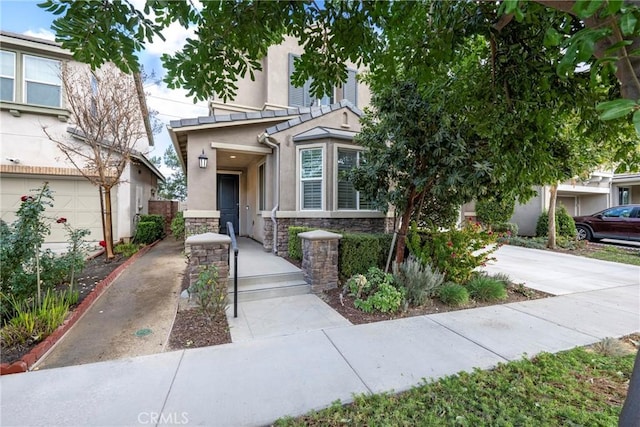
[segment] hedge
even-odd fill
[[[365,274],[370,267],[375,266],[384,269],[392,239],[392,234],[376,233],[351,233],[333,230],[326,230],[339,233],[343,236],[339,244],[339,261],[338,265],[340,277],[347,278],[356,274]],[[288,229],[289,238],[288,247],[288,254],[290,258],[297,260],[302,260],[302,247],[301,240],[298,236],[299,233],[319,229],[307,227],[291,226]]]
[[[138,222],[152,222],[156,223],[159,228],[161,234],[160,236],[161,238],[164,234],[165,224],[165,220],[164,216],[155,214],[152,215],[150,214],[148,215],[141,215],[140,217],[140,221]]]
[[[137,224],[136,232],[134,240],[136,243],[149,244],[154,242],[162,237],[162,229],[158,224],[158,222],[146,221],[142,221]]]

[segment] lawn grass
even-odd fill
[[[505,426],[509,425],[532,426],[580,425],[597,426],[615,426],[625,398],[632,369],[634,355],[618,356],[605,356],[583,348],[578,348],[558,354],[543,353],[530,360],[523,360],[500,365],[491,371],[476,370],[472,373],[462,373],[419,386],[401,394],[360,395],[355,397],[353,403],[344,406],[337,402],[327,409],[297,418],[286,418],[276,421],[276,426],[343,426],[347,425],[360,426]]]
[[[640,251],[633,251],[611,246],[606,246],[599,250],[587,252],[581,255],[588,257],[603,260],[634,265],[640,266]]]

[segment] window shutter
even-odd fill
[[[295,87],[291,81],[291,77],[295,69],[295,62],[296,55],[289,54],[289,67],[288,71],[289,77],[289,89],[288,104],[293,107],[298,106],[304,106],[305,87],[307,84],[302,87]]]
[[[355,70],[347,70],[347,79],[343,87],[343,98],[351,102],[355,106],[357,106],[357,83],[356,76],[357,74]]]

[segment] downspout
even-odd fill
[[[276,162],[275,193],[275,203],[273,208],[271,211],[271,218],[273,225],[273,253],[276,254],[278,253],[277,244],[277,229],[276,212],[279,208],[280,180],[280,178],[279,144],[272,142],[273,139],[266,131],[258,136],[258,141],[265,144],[271,148],[276,150],[276,154],[275,158]]]

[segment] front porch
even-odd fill
[[[265,252],[262,244],[246,237],[238,237],[238,303],[249,301],[306,294],[310,293],[311,287],[304,280],[302,270],[281,257],[269,252]],[[230,249],[229,260],[229,302],[233,306],[234,298],[234,257],[232,249]]]

